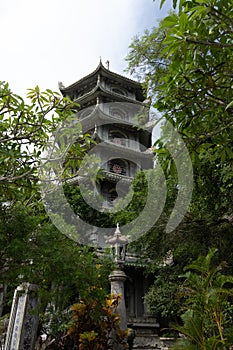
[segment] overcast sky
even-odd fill
[[[110,70],[123,75],[126,67],[125,57],[128,51],[128,47],[134,36],[143,32],[145,28],[150,28],[157,23],[159,18],[164,17],[172,0],[168,0],[166,5],[161,12],[159,8],[159,0],[101,0],[0,0],[0,23],[1,43],[0,66],[1,71],[0,80],[8,81],[12,90],[25,97],[27,88],[32,88],[38,85],[43,89],[48,88],[58,91],[58,81],[62,81],[65,86],[70,85],[87,74],[91,73],[97,66],[101,55],[103,63],[110,60]]]

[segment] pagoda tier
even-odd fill
[[[119,130],[119,134],[123,135],[119,138],[124,138],[129,139],[129,144],[126,146],[130,147],[130,139],[134,141],[134,145],[131,146],[136,150],[135,146],[135,140],[146,148],[149,148],[151,145],[151,126],[148,121],[145,125],[139,129],[135,114],[137,114],[138,109],[134,109],[134,105],[130,104],[106,103],[108,104],[100,104],[92,107],[86,108],[78,113],[77,115],[82,124],[83,132],[90,132],[94,134],[94,130],[98,129],[98,135],[99,139],[103,141],[112,140],[111,132],[114,130]],[[143,110],[143,119],[148,120],[148,110],[140,109],[141,116]]]
[[[99,92],[110,93],[111,95],[111,101],[113,97],[117,99],[123,96],[128,100],[132,102],[133,101],[142,102],[145,100],[145,96],[142,87],[140,83],[115,73],[104,67],[101,61],[98,66],[91,74],[84,77],[68,87],[64,87],[61,82],[59,85],[61,91],[64,96],[69,96],[73,100],[79,103],[83,102],[81,107],[85,107],[85,103],[87,103],[88,99],[92,99],[94,93],[98,90]]]

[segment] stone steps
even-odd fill
[[[172,338],[161,338],[157,335],[144,335],[143,337],[141,333],[140,335],[136,336],[134,343],[133,350],[156,350],[154,349],[161,350],[168,350],[174,342],[174,339]]]

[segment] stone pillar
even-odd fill
[[[38,305],[38,297],[37,293],[38,287],[35,285],[27,283],[23,283],[15,291],[11,311],[6,340],[5,346],[5,350],[34,350],[37,333],[38,323],[38,315],[35,309]]]
[[[127,278],[126,274],[123,271],[119,270],[115,270],[110,274],[109,278],[111,285],[111,293],[117,295],[121,294],[121,298],[118,306],[116,310],[116,311],[120,316],[120,327],[123,331],[127,329],[127,321],[126,310],[124,292],[124,284]]]
[[[6,291],[6,285],[2,284],[0,284],[0,317],[2,316],[4,301],[4,299]]]

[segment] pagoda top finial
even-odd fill
[[[121,234],[119,226],[119,223],[117,223],[115,234],[116,235]]]
[[[108,59],[106,62],[106,67],[109,71],[109,67],[110,63]]]
[[[118,244],[123,245],[128,244],[128,238],[126,236],[122,235],[121,231],[120,230],[119,223],[117,223],[117,226],[115,232],[113,236],[107,240],[107,244],[108,243],[112,245]]]

